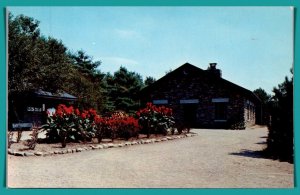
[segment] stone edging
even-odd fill
[[[113,143],[103,144],[91,145],[87,147],[81,147],[74,149],[67,149],[59,151],[45,152],[25,152],[15,151],[11,149],[8,149],[8,154],[16,156],[24,157],[31,156],[49,156],[53,155],[64,154],[80,152],[84,151],[101,149],[114,148],[123,147],[132,145],[147,144],[156,143],[164,141],[172,140],[177,139],[188,137],[192,137],[198,135],[195,133],[187,133],[189,134],[173,136],[168,136],[161,138],[143,139],[131,141],[129,141],[122,143]]]

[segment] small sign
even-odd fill
[[[42,108],[34,107],[27,107],[27,111],[30,112],[42,112]]]

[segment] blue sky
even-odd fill
[[[121,65],[127,67],[128,70],[137,72],[144,77],[152,76],[158,79],[165,75],[165,71],[173,70],[187,62],[203,69],[207,68],[209,63],[214,62],[218,63],[217,67],[221,69],[223,78],[235,83],[250,90],[260,87],[271,93],[273,87],[281,83],[286,75],[291,76],[290,69],[293,65],[293,10],[289,7],[194,7],[189,7],[11,7],[7,8],[15,15],[22,14],[35,18],[40,21],[40,28],[43,35],[60,39],[71,51],[84,50],[89,55],[93,56],[95,60],[102,60],[100,71],[114,73]]]

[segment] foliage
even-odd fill
[[[101,65],[101,61],[94,61],[92,57],[87,55],[84,51],[80,50],[73,54],[69,54],[71,59],[72,65],[75,70],[73,70],[72,75],[69,81],[71,86],[68,91],[78,97],[78,106],[83,109],[86,108],[96,108],[97,111],[102,112],[105,108],[106,97],[105,96],[105,90],[103,84],[103,80],[105,75],[99,70],[99,66]]]
[[[14,132],[12,131],[8,131],[7,134],[7,143],[9,149],[13,143],[13,138]]]
[[[147,134],[147,138],[148,137],[152,134],[162,134],[166,135],[168,131],[168,129],[173,127],[175,123],[172,114],[172,109],[164,106],[156,106],[151,103],[147,103],[146,108],[140,110],[136,113],[139,118],[139,123],[141,127],[141,132]]]
[[[25,145],[28,146],[28,149],[33,150],[34,150],[36,145],[38,141],[38,137],[40,130],[37,126],[33,126],[31,130],[32,131],[30,135],[31,137],[30,139],[26,141]]]
[[[16,96],[25,92],[29,92],[36,91],[40,89],[54,93],[65,91],[77,97],[78,97],[77,106],[83,109],[92,107],[100,111],[104,110],[105,98],[103,92],[102,80],[105,76],[98,69],[101,63],[100,61],[95,61],[81,50],[76,53],[72,54],[68,52],[68,48],[61,41],[51,37],[45,37],[40,34],[39,21],[27,16],[21,15],[15,17],[9,13],[8,24],[8,85],[9,107],[9,119],[21,120],[17,115],[16,108]]]
[[[96,110],[92,109],[84,110],[81,112],[78,108],[74,109],[72,106],[68,107],[62,104],[60,104],[53,115],[48,114],[48,120],[47,124],[41,127],[46,131],[46,135],[49,142],[62,142],[62,147],[66,147],[67,142],[91,141],[93,138],[97,138],[99,143],[101,142],[103,138],[109,138],[113,140],[116,138],[123,138],[127,140],[131,137],[138,136],[139,131],[138,120],[124,113],[120,113],[120,112],[112,114],[111,116],[103,117],[97,114]]]
[[[150,76],[146,77],[146,78],[144,82],[144,85],[147,86],[148,86],[154,83],[155,81],[156,83],[156,79],[153,77]]]
[[[86,141],[90,139],[94,136],[94,130],[93,119],[96,114],[95,110],[91,109],[87,111],[80,113],[78,109],[74,109],[72,106],[68,107],[62,104],[59,104],[56,111],[53,115],[48,115],[47,123],[41,127],[46,131],[46,135],[49,142],[56,142],[60,141],[62,143],[62,147],[65,147],[68,141]]]
[[[106,95],[108,96],[107,107],[107,111],[120,110],[122,110],[128,113],[133,113],[137,110],[139,106],[137,96],[143,86],[143,81],[140,75],[134,72],[132,72],[128,71],[125,67],[120,67],[120,69],[114,73],[114,75],[107,74],[105,78],[104,77],[105,83]]]
[[[104,137],[108,137],[112,139],[113,141],[116,137],[121,138],[123,138],[127,140],[132,137],[137,137],[139,133],[139,129],[138,120],[131,116],[129,116],[123,112],[117,112],[110,115],[112,116],[106,117],[96,117],[95,121],[96,127],[96,135],[99,143]]]
[[[277,159],[293,162],[294,152],[294,145],[293,122],[293,78],[289,79],[286,77],[284,82],[273,89],[274,94],[275,94],[272,98],[272,103],[273,105],[271,109],[271,121],[269,125],[269,134],[267,140],[267,147],[266,151],[272,158]]]
[[[69,59],[66,54],[67,48],[62,43],[62,42],[50,37],[46,38],[40,35],[39,22],[29,17],[21,15],[14,18],[10,13],[8,23],[8,54],[9,58],[8,63],[8,86],[9,94],[16,92],[20,92],[36,90],[41,88],[53,92],[61,88],[61,84],[65,83],[67,75],[71,68]]]
[[[265,90],[261,88],[259,88],[253,91],[253,93],[261,100],[261,104],[259,108],[258,106],[258,112],[256,112],[256,120],[258,124],[267,125],[269,122],[270,110],[272,105],[271,98],[272,98],[270,94],[267,94]]]

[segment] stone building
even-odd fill
[[[193,65],[186,63],[175,70],[169,73],[151,85],[143,89],[140,94],[140,99],[142,105],[148,102],[158,105],[164,105],[172,108],[176,122],[189,127],[215,128],[243,129],[256,123],[256,109],[260,104],[260,100],[255,94],[248,90],[224,79],[221,76],[221,71],[216,68],[217,63],[211,63],[207,70],[203,70]]]

